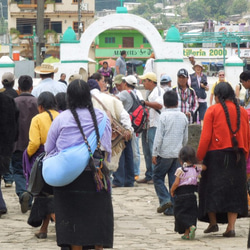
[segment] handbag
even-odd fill
[[[45,184],[45,183],[44,179],[42,175],[43,159],[45,155],[45,152],[42,152],[36,159],[32,167],[29,179],[29,182],[27,190],[30,193],[34,196],[38,196],[41,192]]]
[[[96,96],[92,95],[93,98],[101,105],[103,109],[106,113],[110,120],[112,129],[112,139],[111,137],[112,144],[112,148],[114,148],[120,142],[125,140],[124,135],[124,133],[127,129],[124,128],[118,120],[113,117],[111,113],[105,106]]]

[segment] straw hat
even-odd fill
[[[81,68],[80,67],[79,72],[78,74],[74,74],[69,77],[68,82],[70,83],[74,80],[80,79],[81,80],[87,81],[88,77],[87,71],[83,68]]]
[[[58,68],[53,68],[55,67],[51,64],[47,63],[42,63],[41,66],[37,66],[34,71],[38,74],[45,74],[56,73],[58,72]]]

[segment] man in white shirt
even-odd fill
[[[54,95],[55,95],[60,92],[66,92],[67,88],[67,87],[64,83],[56,81],[52,78],[54,78],[54,72],[55,74],[58,70],[58,68],[53,68],[55,67],[51,64],[47,63],[42,63],[42,65],[35,68],[35,71],[38,75],[39,73],[42,80],[38,83],[40,84],[33,88],[33,89],[31,93],[33,96],[38,97],[41,93],[46,91],[50,92]]]
[[[149,110],[149,121],[148,128],[142,132],[142,142],[144,157],[146,165],[146,169],[145,178],[137,181],[137,183],[143,183],[154,184],[152,179],[153,175],[153,170],[154,166],[152,162],[152,157],[153,145],[156,129],[159,119],[160,114],[163,107],[163,100],[164,90],[157,86],[157,79],[156,74],[152,72],[149,72],[144,75],[138,77],[143,80],[144,88],[149,91],[146,98],[145,105]]]
[[[154,72],[154,62],[155,56],[153,52],[150,56],[151,57],[147,60],[145,65],[143,74],[145,74],[149,72]]]

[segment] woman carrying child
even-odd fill
[[[185,240],[193,240],[195,236],[196,224],[197,224],[198,210],[197,205],[196,196],[193,192],[197,192],[197,180],[202,170],[206,170],[206,166],[196,164],[197,162],[195,150],[191,146],[186,146],[181,149],[179,155],[179,159],[182,166],[176,170],[175,176],[176,176],[175,182],[173,184],[171,190],[171,195],[173,198],[175,194],[174,210],[175,222],[175,231],[180,234],[185,233],[181,238]]]

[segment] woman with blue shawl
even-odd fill
[[[92,157],[85,169],[74,181],[67,185],[60,187],[54,187],[57,243],[62,249],[80,250],[81,249],[94,249],[113,248],[113,211],[110,190],[110,184],[108,174],[108,170],[106,173],[102,168],[102,173],[96,169],[96,164],[93,164]],[[45,146],[45,151],[48,153],[48,157],[52,156],[67,148],[84,143],[89,147],[88,138],[93,131],[95,131],[97,143],[103,159],[110,159],[111,153],[111,127],[110,122],[105,113],[98,109],[94,109],[91,99],[90,89],[87,83],[82,80],[75,80],[68,85],[67,94],[67,99],[68,109],[62,112],[54,121],[50,129]],[[100,136],[99,127],[104,118],[106,119],[105,128],[102,136]]]

